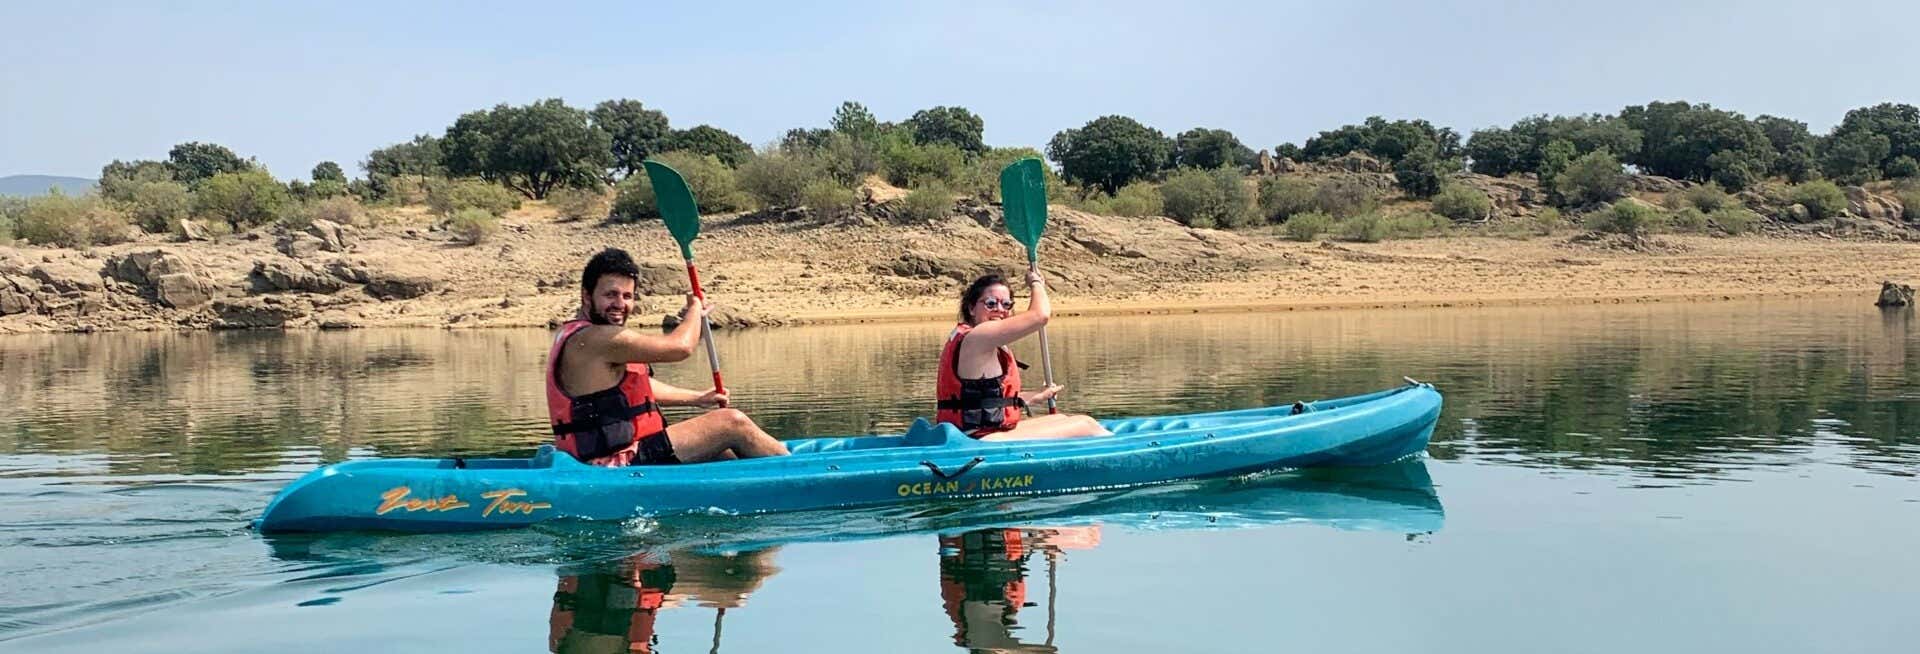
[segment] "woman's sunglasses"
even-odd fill
[[[1002,308],[1010,310],[1014,307],[1014,301],[1010,299],[1004,301],[993,298],[982,298],[980,303],[990,310],[998,308]]]

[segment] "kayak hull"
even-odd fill
[[[1425,451],[1443,402],[1430,384],[1412,384],[1375,393],[1303,404],[1297,416],[1293,405],[1200,414],[1105,420],[1112,437],[1039,441],[987,442],[970,439],[951,427],[919,421],[903,435],[789,440],[792,456],[673,466],[600,467],[585,465],[546,445],[528,459],[371,459],[326,465],[289,484],[269,504],[254,525],[262,533],[361,530],[425,532],[510,528],[553,520],[615,520],[694,513],[755,513],[933,501],[1004,495],[1065,493],[1318,466],[1364,466],[1388,463]]]

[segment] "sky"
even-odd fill
[[[257,159],[281,178],[305,177],[316,162],[334,160],[355,175],[368,151],[422,134],[439,134],[463,112],[556,97],[582,109],[606,99],[632,98],[665,112],[676,129],[709,123],[765,145],[792,127],[823,127],[842,100],[862,101],[882,120],[902,120],[921,108],[959,104],[982,116],[989,145],[1042,147],[1056,133],[1104,115],[1124,114],[1171,135],[1195,127],[1225,128],[1253,148],[1269,148],[1372,116],[1427,119],[1465,133],[1536,114],[1608,113],[1653,100],[1688,100],[1742,112],[1790,117],[1824,133],[1849,109],[1888,101],[1920,104],[1920,71],[1909,31],[1920,22],[1920,3],[1894,1],[1606,2],[1263,1],[1103,2],[642,2],[116,2],[63,3],[6,0],[0,10],[0,173],[93,176],[112,159],[163,159],[173,143],[211,141]]]

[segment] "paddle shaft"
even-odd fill
[[[710,323],[703,309],[700,316],[701,326],[701,336],[708,358],[712,375],[715,392],[722,394],[726,393],[722,380],[720,365],[713,339]],[[689,257],[685,260],[693,295],[705,302],[704,294],[693,259]]]
[[[1039,330],[1039,338],[1042,351],[1042,365],[1045,384],[1050,388],[1054,383],[1054,377],[1048,337],[1046,328],[1043,324]],[[1055,398],[1050,396],[1047,401],[1049,414],[1057,414],[1058,411]],[[1037,272],[1037,255],[1030,251],[1030,271]]]

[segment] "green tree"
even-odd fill
[[[986,149],[983,139],[984,122],[981,118],[962,107],[939,106],[917,112],[905,122],[906,128],[910,131],[915,142],[924,145],[939,143],[949,144],[969,153],[977,155]]]
[[[334,181],[344,186],[348,180],[343,170],[337,163],[330,161],[322,161],[312,169],[310,176],[313,182]]]
[[[1568,140],[1555,140],[1548,143],[1543,149],[1540,162],[1535,172],[1542,187],[1547,191],[1550,200],[1559,203],[1564,201],[1555,188],[1555,179],[1570,166],[1575,157],[1579,156],[1576,147]]]
[[[1608,152],[1603,150],[1586,154],[1575,159],[1561,172],[1551,179],[1555,192],[1562,198],[1565,205],[1578,207],[1601,202],[1609,202],[1625,195],[1627,180],[1619,162]]]
[[[1301,148],[1297,145],[1290,143],[1284,143],[1277,146],[1273,149],[1274,154],[1277,158],[1286,159],[1298,162],[1304,160],[1304,154]]]
[[[1175,165],[1209,170],[1224,167],[1245,168],[1251,166],[1256,160],[1255,153],[1239,141],[1230,131],[1222,129],[1194,128],[1178,135],[1174,141],[1173,157]]]
[[[552,189],[562,186],[590,187],[600,182],[604,172],[613,167],[612,142],[608,133],[594,125],[587,111],[567,106],[560,99],[547,99],[523,106],[498,105],[492,109],[465,113],[448,129],[442,141],[442,162],[453,176],[475,176],[507,186],[532,199],[543,199]]]
[[[832,131],[844,134],[858,141],[870,141],[878,137],[880,130],[879,123],[872,113],[862,104],[854,101],[845,101],[835,112],[830,124]]]
[[[1772,169],[1776,156],[1774,146],[1760,126],[1738,113],[1715,109],[1704,103],[1697,105],[1681,102],[1655,102],[1642,106],[1629,106],[1621,112],[1621,119],[1644,135],[1641,147],[1637,152],[1627,153],[1626,161],[1651,174],[1702,182],[1717,181],[1730,190],[1739,191],[1760,174]]]
[[[1759,127],[1776,153],[1774,163],[1767,173],[1786,177],[1795,182],[1805,181],[1816,166],[1816,148],[1818,141],[1809,131],[1806,123],[1769,115],[1761,115],[1754,119],[1755,125]]]
[[[1821,168],[1827,177],[1848,184],[1858,185],[1879,178],[1882,173],[1881,162],[1885,160],[1891,150],[1890,139],[1885,135],[1862,129],[1850,130],[1837,130],[1824,141],[1821,156]]]
[[[662,111],[647,109],[639,100],[622,99],[604,101],[596,105],[589,115],[593,125],[606,132],[611,140],[612,167],[623,176],[642,171],[642,162],[651,155],[663,151],[671,132],[668,119]]]
[[[1920,107],[1906,104],[1883,103],[1849,111],[1830,136],[1837,137],[1866,133],[1883,137],[1887,140],[1888,149],[1874,165],[1884,176],[1893,159],[1902,156],[1920,159]]]
[[[736,167],[752,156],[752,147],[738,137],[724,130],[704,124],[685,130],[675,130],[668,141],[667,150],[690,152],[703,155],[713,156],[728,167]]]
[[[173,172],[175,180],[193,186],[201,181],[222,173],[232,173],[250,170],[254,166],[226,147],[209,143],[189,142],[176,145],[169,152],[167,164]]]
[[[1448,128],[1440,128],[1423,119],[1388,121],[1378,116],[1368,117],[1361,125],[1346,125],[1334,130],[1325,131],[1306,141],[1302,153],[1309,160],[1322,161],[1341,156],[1354,151],[1363,151],[1390,163],[1396,163],[1424,143],[1432,145],[1434,157],[1442,160],[1458,158],[1462,153],[1459,134]]]
[[[220,173],[206,179],[193,191],[193,207],[196,215],[223,220],[237,230],[264,224],[275,219],[291,201],[286,187],[278,182],[265,170],[251,169],[246,171]]]
[[[1162,133],[1125,116],[1110,115],[1095,119],[1081,128],[1064,130],[1053,137],[1047,147],[1048,157],[1060,165],[1063,174],[1069,181],[1082,185],[1093,185],[1110,194],[1133,181],[1148,178],[1165,168],[1170,159],[1173,143]]]
[[[1920,177],[1920,161],[1911,156],[1902,155],[1891,158],[1885,169],[1886,175],[1891,178],[1900,179]]]
[[[1271,223],[1279,223],[1287,220],[1292,216],[1313,210],[1316,188],[1314,184],[1305,180],[1290,177],[1272,176],[1261,179],[1258,186],[1258,206],[1267,221]]]
[[[124,202],[130,200],[135,189],[147,183],[174,181],[172,170],[162,162],[147,160],[139,160],[128,162],[115,160],[102,167],[98,184],[100,196],[109,200]]]
[[[372,199],[388,199],[396,195],[396,181],[408,177],[419,178],[444,177],[447,173],[442,163],[441,139],[428,135],[418,135],[408,142],[396,144],[373,150],[360,165],[367,173],[367,186],[372,192]]]
[[[1474,131],[1466,145],[1466,152],[1471,161],[1471,169],[1477,173],[1494,176],[1504,176],[1517,172],[1537,169],[1538,165],[1528,166],[1528,162],[1535,156],[1533,143],[1525,135],[1503,128],[1495,127]]]
[[[1459,168],[1454,160],[1443,160],[1437,156],[1433,143],[1426,141],[1415,141],[1411,150],[1400,155],[1395,161],[1394,166],[1396,185],[1412,197],[1419,198],[1430,197],[1440,192],[1444,179]]]

